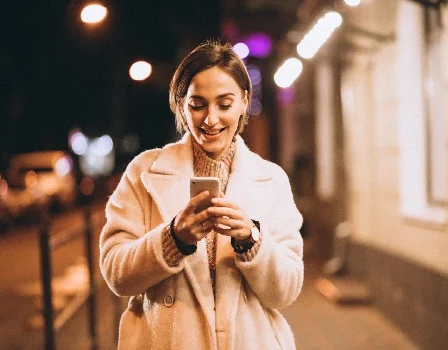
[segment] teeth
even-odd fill
[[[222,130],[215,131],[217,132],[212,132],[202,129],[203,132],[208,135],[216,135],[220,133],[221,131]]]

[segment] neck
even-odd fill
[[[205,150],[199,145],[207,156],[212,159],[215,160],[220,160],[221,157],[229,150],[230,146],[231,145],[226,146],[220,153],[216,153],[208,152]]]

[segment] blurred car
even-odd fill
[[[0,176],[0,232],[1,232],[9,228],[13,220],[13,218],[6,202],[6,198],[9,190],[8,185],[6,181],[3,177],[1,173]]]
[[[64,152],[60,151],[42,151],[15,155],[11,158],[7,172],[7,178],[10,189],[25,189],[26,194],[22,192],[11,193],[11,197],[16,199],[16,202],[20,202],[19,197],[30,197],[33,202],[39,206],[44,205],[51,208],[67,208],[73,205],[77,192],[75,175],[73,169],[73,162],[70,156]]]
[[[0,176],[0,231],[5,231],[16,221],[23,218],[30,219],[40,219],[46,204],[46,197],[35,195],[24,186],[10,186],[4,177]]]

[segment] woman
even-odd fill
[[[128,166],[117,188],[109,199],[106,209],[107,220],[100,237],[101,271],[111,290],[121,296],[131,296],[128,308],[121,317],[119,343],[121,349],[295,349],[293,336],[288,324],[277,310],[293,302],[300,292],[303,281],[302,241],[299,231],[303,219],[295,206],[287,176],[280,167],[261,158],[249,150],[239,135],[247,122],[252,87],[245,66],[229,45],[210,42],[196,48],[178,66],[170,85],[170,106],[175,115],[178,131],[186,133],[181,141],[141,153]],[[199,213],[194,210],[207,196],[207,191],[189,199],[189,179],[194,176],[217,176],[221,184],[221,197],[213,199],[213,205]]]

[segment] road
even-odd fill
[[[320,268],[313,259],[314,254],[312,241],[308,238],[305,242],[305,282],[303,290],[296,302],[281,311],[287,319],[294,333],[297,349],[323,349],[346,350],[383,349],[412,350],[417,349],[407,338],[372,305],[344,307],[330,302],[319,295],[314,286],[320,275]],[[0,236],[0,321],[0,350],[43,349],[43,329],[36,327],[40,313],[39,305],[40,267],[38,237],[38,226],[19,226],[6,234]],[[62,281],[53,288],[58,306],[62,307],[72,300],[70,292],[84,285],[86,281],[81,258],[84,254],[82,238],[56,251],[53,255],[53,275]],[[96,321],[98,337],[98,349],[116,349],[117,329],[117,317],[122,311],[126,301],[113,296],[105,284],[96,265]],[[56,348],[67,350],[84,350],[89,349],[87,302],[83,304],[56,333]],[[83,227],[83,208],[77,208],[71,211],[56,216],[52,222],[51,235],[68,227],[74,229]],[[94,261],[98,261],[98,236],[104,220],[104,204],[98,204],[92,207],[94,227]],[[70,276],[67,271],[74,272]]]
[[[41,305],[41,297],[39,237],[39,225],[22,225],[14,226],[10,231],[0,234],[0,304],[0,350],[23,349],[43,349],[43,328],[39,325],[42,321],[40,309]],[[85,261],[84,239],[80,237],[54,251],[52,255],[52,263],[53,273],[56,283],[53,287],[55,298],[56,314],[72,300],[74,295],[80,295],[79,290],[85,290],[88,286]],[[97,330],[99,337],[100,348],[114,348],[116,336],[115,314],[116,306],[122,307],[122,302],[116,305],[117,299],[108,289],[100,276],[98,268],[98,238],[100,230],[104,222],[104,203],[98,203],[91,206],[93,227],[93,246],[97,292]],[[88,349],[87,307],[85,302],[56,333],[55,343],[59,349]],[[54,235],[64,230],[80,230],[84,227],[83,216],[85,208],[75,208],[69,211],[56,215],[51,219],[50,235]]]

